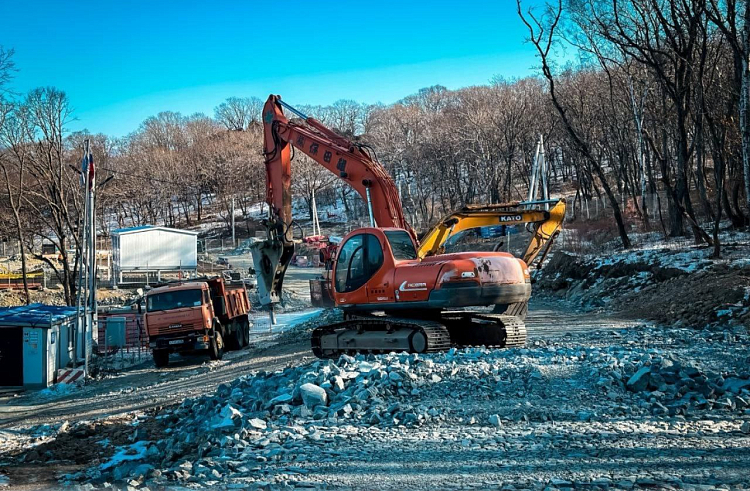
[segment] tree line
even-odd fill
[[[530,11],[518,0],[518,13],[539,56],[540,75],[517,79],[497,77],[485,85],[450,90],[436,84],[392,104],[365,104],[343,99],[328,106],[297,106],[347,137],[370,144],[399,187],[407,218],[418,228],[426,229],[446,213],[469,203],[499,203],[525,199],[533,157],[540,135],[544,141],[553,192],[573,196],[573,205],[596,198],[606,201],[622,246],[628,248],[632,229],[655,229],[670,237],[692,234],[697,242],[713,244],[715,255],[720,255],[719,224],[743,228],[750,217],[750,120],[748,116],[750,3],[731,0],[562,0]],[[68,303],[74,303],[79,229],[82,208],[79,167],[83,139],[90,138],[99,175],[97,215],[100,231],[149,223],[188,228],[204,220],[208,206],[228,225],[234,207],[246,217],[265,197],[261,112],[264,101],[257,97],[232,97],[216,107],[212,115],[163,112],[149,118],[125,138],[67,130],[74,113],[64,92],[50,86],[19,95],[9,91],[15,69],[12,50],[0,48],[0,167],[5,185],[0,190],[0,223],[5,238],[19,242],[22,251],[46,262],[62,283]],[[298,151],[293,162],[293,191],[311,208],[313,195],[321,205],[339,203],[351,222],[365,217],[366,211],[355,192]],[[46,259],[38,247],[42,240],[57,245],[61,261]],[[653,199],[664,200],[665,215],[648,211]]]

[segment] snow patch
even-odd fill
[[[48,398],[55,397],[62,397],[74,393],[80,387],[75,384],[59,383],[41,390],[39,394],[43,397]]]
[[[146,458],[146,453],[150,442],[146,441],[138,441],[129,446],[119,447],[119,450],[107,461],[100,465],[100,469],[104,470],[115,467],[124,462],[131,461],[142,460]]]

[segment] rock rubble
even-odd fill
[[[452,478],[506,489],[625,488],[713,486],[725,483],[748,484],[736,469],[750,465],[750,457],[740,451],[750,443],[750,377],[741,343],[748,343],[747,335],[738,333],[719,349],[694,350],[716,333],[685,330],[659,331],[644,325],[641,330],[614,331],[583,336],[574,344],[567,339],[532,342],[528,348],[507,350],[467,349],[426,356],[405,354],[343,356],[336,360],[317,361],[277,372],[259,372],[220,386],[214,394],[185,400],[180,406],[157,415],[167,437],[154,442],[135,441],[115,454],[135,456],[108,467],[106,463],[66,477],[65,482],[122,483],[138,488],[160,486],[278,488],[346,486],[371,489],[359,476],[374,474],[395,479],[382,481],[380,489],[402,489],[409,481],[399,473],[427,473],[431,461],[444,473],[433,484],[451,489]],[[691,461],[710,457],[723,460],[723,470],[714,476],[691,471]],[[732,435],[720,441],[705,437],[714,434]],[[616,468],[605,462],[625,462]]]

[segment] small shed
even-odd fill
[[[134,283],[148,283],[152,280],[160,281],[162,272],[174,272],[178,271],[189,276],[197,273],[198,260],[197,247],[198,232],[148,225],[114,230],[112,234],[113,265],[114,269],[113,284]],[[126,276],[139,278],[138,281],[126,280]]]
[[[73,338],[75,330],[76,308],[45,305],[36,303],[26,306],[0,308],[0,387],[18,387],[33,388],[48,387],[54,383],[58,368],[64,367],[70,362],[73,355]]]

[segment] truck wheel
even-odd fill
[[[153,350],[153,353],[152,353],[155,365],[158,368],[162,368],[168,366],[169,362],[169,352],[166,350]]]
[[[245,347],[247,342],[246,337],[245,330],[245,326],[244,322],[238,322],[237,327],[238,345],[240,350],[244,348]]]
[[[221,340],[221,336],[219,332],[215,332],[213,337],[210,343],[209,352],[210,358],[213,360],[221,360],[223,357],[224,351],[223,347],[219,347],[219,341]]]
[[[235,330],[233,334],[234,339],[233,343],[234,347],[233,349],[239,350],[243,348],[245,343],[244,338],[244,325],[240,322],[235,322]]]
[[[247,320],[243,323],[244,339],[244,345],[245,347],[249,346],[250,342],[250,324],[249,320]]]

